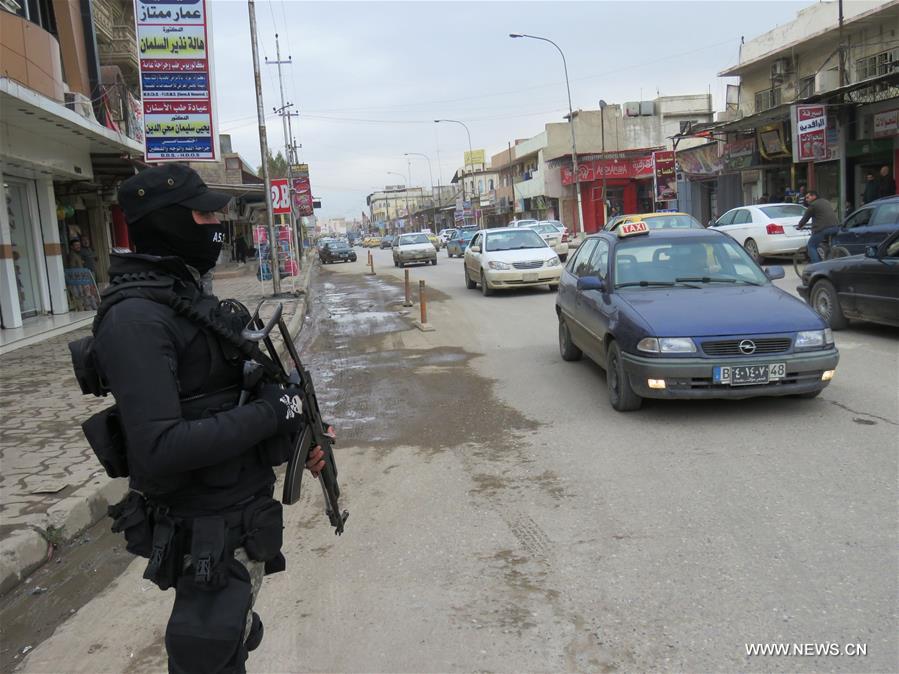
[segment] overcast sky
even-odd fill
[[[424,153],[431,157],[434,181],[448,182],[468,146],[464,130],[459,124],[433,124],[435,118],[454,118],[468,123],[473,148],[486,148],[488,158],[516,138],[527,138],[542,132],[544,123],[563,119],[567,103],[561,59],[549,43],[507,37],[510,32],[537,34],[555,40],[567,54],[573,108],[595,109],[600,97],[613,104],[668,95],[712,92],[716,108],[721,109],[725,82],[715,74],[736,62],[741,35],[748,40],[791,19],[808,0],[685,2],[675,0],[611,2],[312,2],[259,0],[256,5],[261,57],[275,60],[275,32],[280,35],[282,60],[292,56],[293,65],[284,67],[285,96],[301,113],[292,123],[302,145],[301,160],[309,164],[314,195],[323,201],[319,217],[358,217],[365,207],[365,195],[385,185],[406,182],[386,171],[407,175],[406,151]],[[246,1],[212,0],[214,56],[220,133],[231,133],[234,147],[255,168],[260,160]],[[265,113],[280,105],[276,66],[262,65]],[[422,157],[412,157],[412,185],[428,185],[428,164]],[[270,147],[283,147],[281,119],[269,113],[267,124]]]

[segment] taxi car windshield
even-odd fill
[[[768,279],[742,248],[731,239],[676,240],[642,239],[620,242],[615,251],[615,287],[660,287],[677,285],[698,287],[717,284],[742,285],[765,285],[769,283]]]
[[[415,244],[426,244],[430,243],[430,242],[426,234],[410,234],[408,235],[404,235],[400,237],[398,242],[400,246],[404,245]]]
[[[487,235],[486,240],[486,251],[494,251],[515,250],[537,248],[545,248],[546,244],[540,236],[531,229],[515,229],[508,231],[492,232]]]
[[[670,215],[663,215],[647,218],[644,220],[651,230],[660,229],[701,229],[702,225],[692,216],[683,214],[674,214]]]

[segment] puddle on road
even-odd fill
[[[318,292],[313,292],[310,313],[299,342],[305,362],[315,378],[323,417],[337,428],[339,444],[388,448],[407,444],[431,453],[473,442],[501,452],[520,433],[537,428],[537,424],[495,398],[490,381],[478,376],[469,363],[476,355],[455,347],[441,347],[427,350],[402,348],[401,333],[410,329],[409,320],[400,315],[404,293],[399,279],[331,273],[319,270]],[[438,291],[428,290],[429,302],[442,301],[448,297]]]

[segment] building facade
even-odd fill
[[[96,7],[113,7],[127,15],[132,3],[120,2],[1,0],[0,5],[0,196],[4,207],[0,209],[0,309],[3,330],[0,334],[0,347],[6,348],[18,340],[90,314],[69,315],[76,311],[92,311],[96,306],[98,285],[105,281],[110,251],[123,243],[124,221],[114,204],[117,185],[138,168],[143,152],[139,125],[132,112],[134,100],[139,100],[133,73],[123,74],[120,67],[97,50],[104,40],[97,34]],[[89,256],[74,255],[69,243],[75,239],[95,254],[90,266],[78,266]],[[117,34],[119,40],[130,40],[130,51],[136,55],[133,20],[128,31]],[[111,85],[104,84],[103,67],[112,67]]]

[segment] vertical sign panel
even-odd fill
[[[813,105],[792,105],[793,139],[793,151],[794,161],[798,162],[811,161],[825,159],[827,154],[827,121],[826,108],[822,103]]]
[[[293,194],[293,203],[296,217],[307,217],[314,215],[313,204],[313,200],[309,175],[309,168],[307,164],[299,164],[290,166]]]
[[[284,178],[270,179],[270,184],[272,207],[273,214],[290,214],[290,196],[288,179]]]
[[[675,159],[673,151],[658,151],[653,153],[654,176],[655,188],[655,201],[660,202],[673,200],[677,198],[677,187],[676,180]]]
[[[215,161],[217,157],[217,136],[214,124],[210,35],[207,12],[207,0],[135,0],[135,15],[140,72],[145,136],[145,155],[147,161]]]

